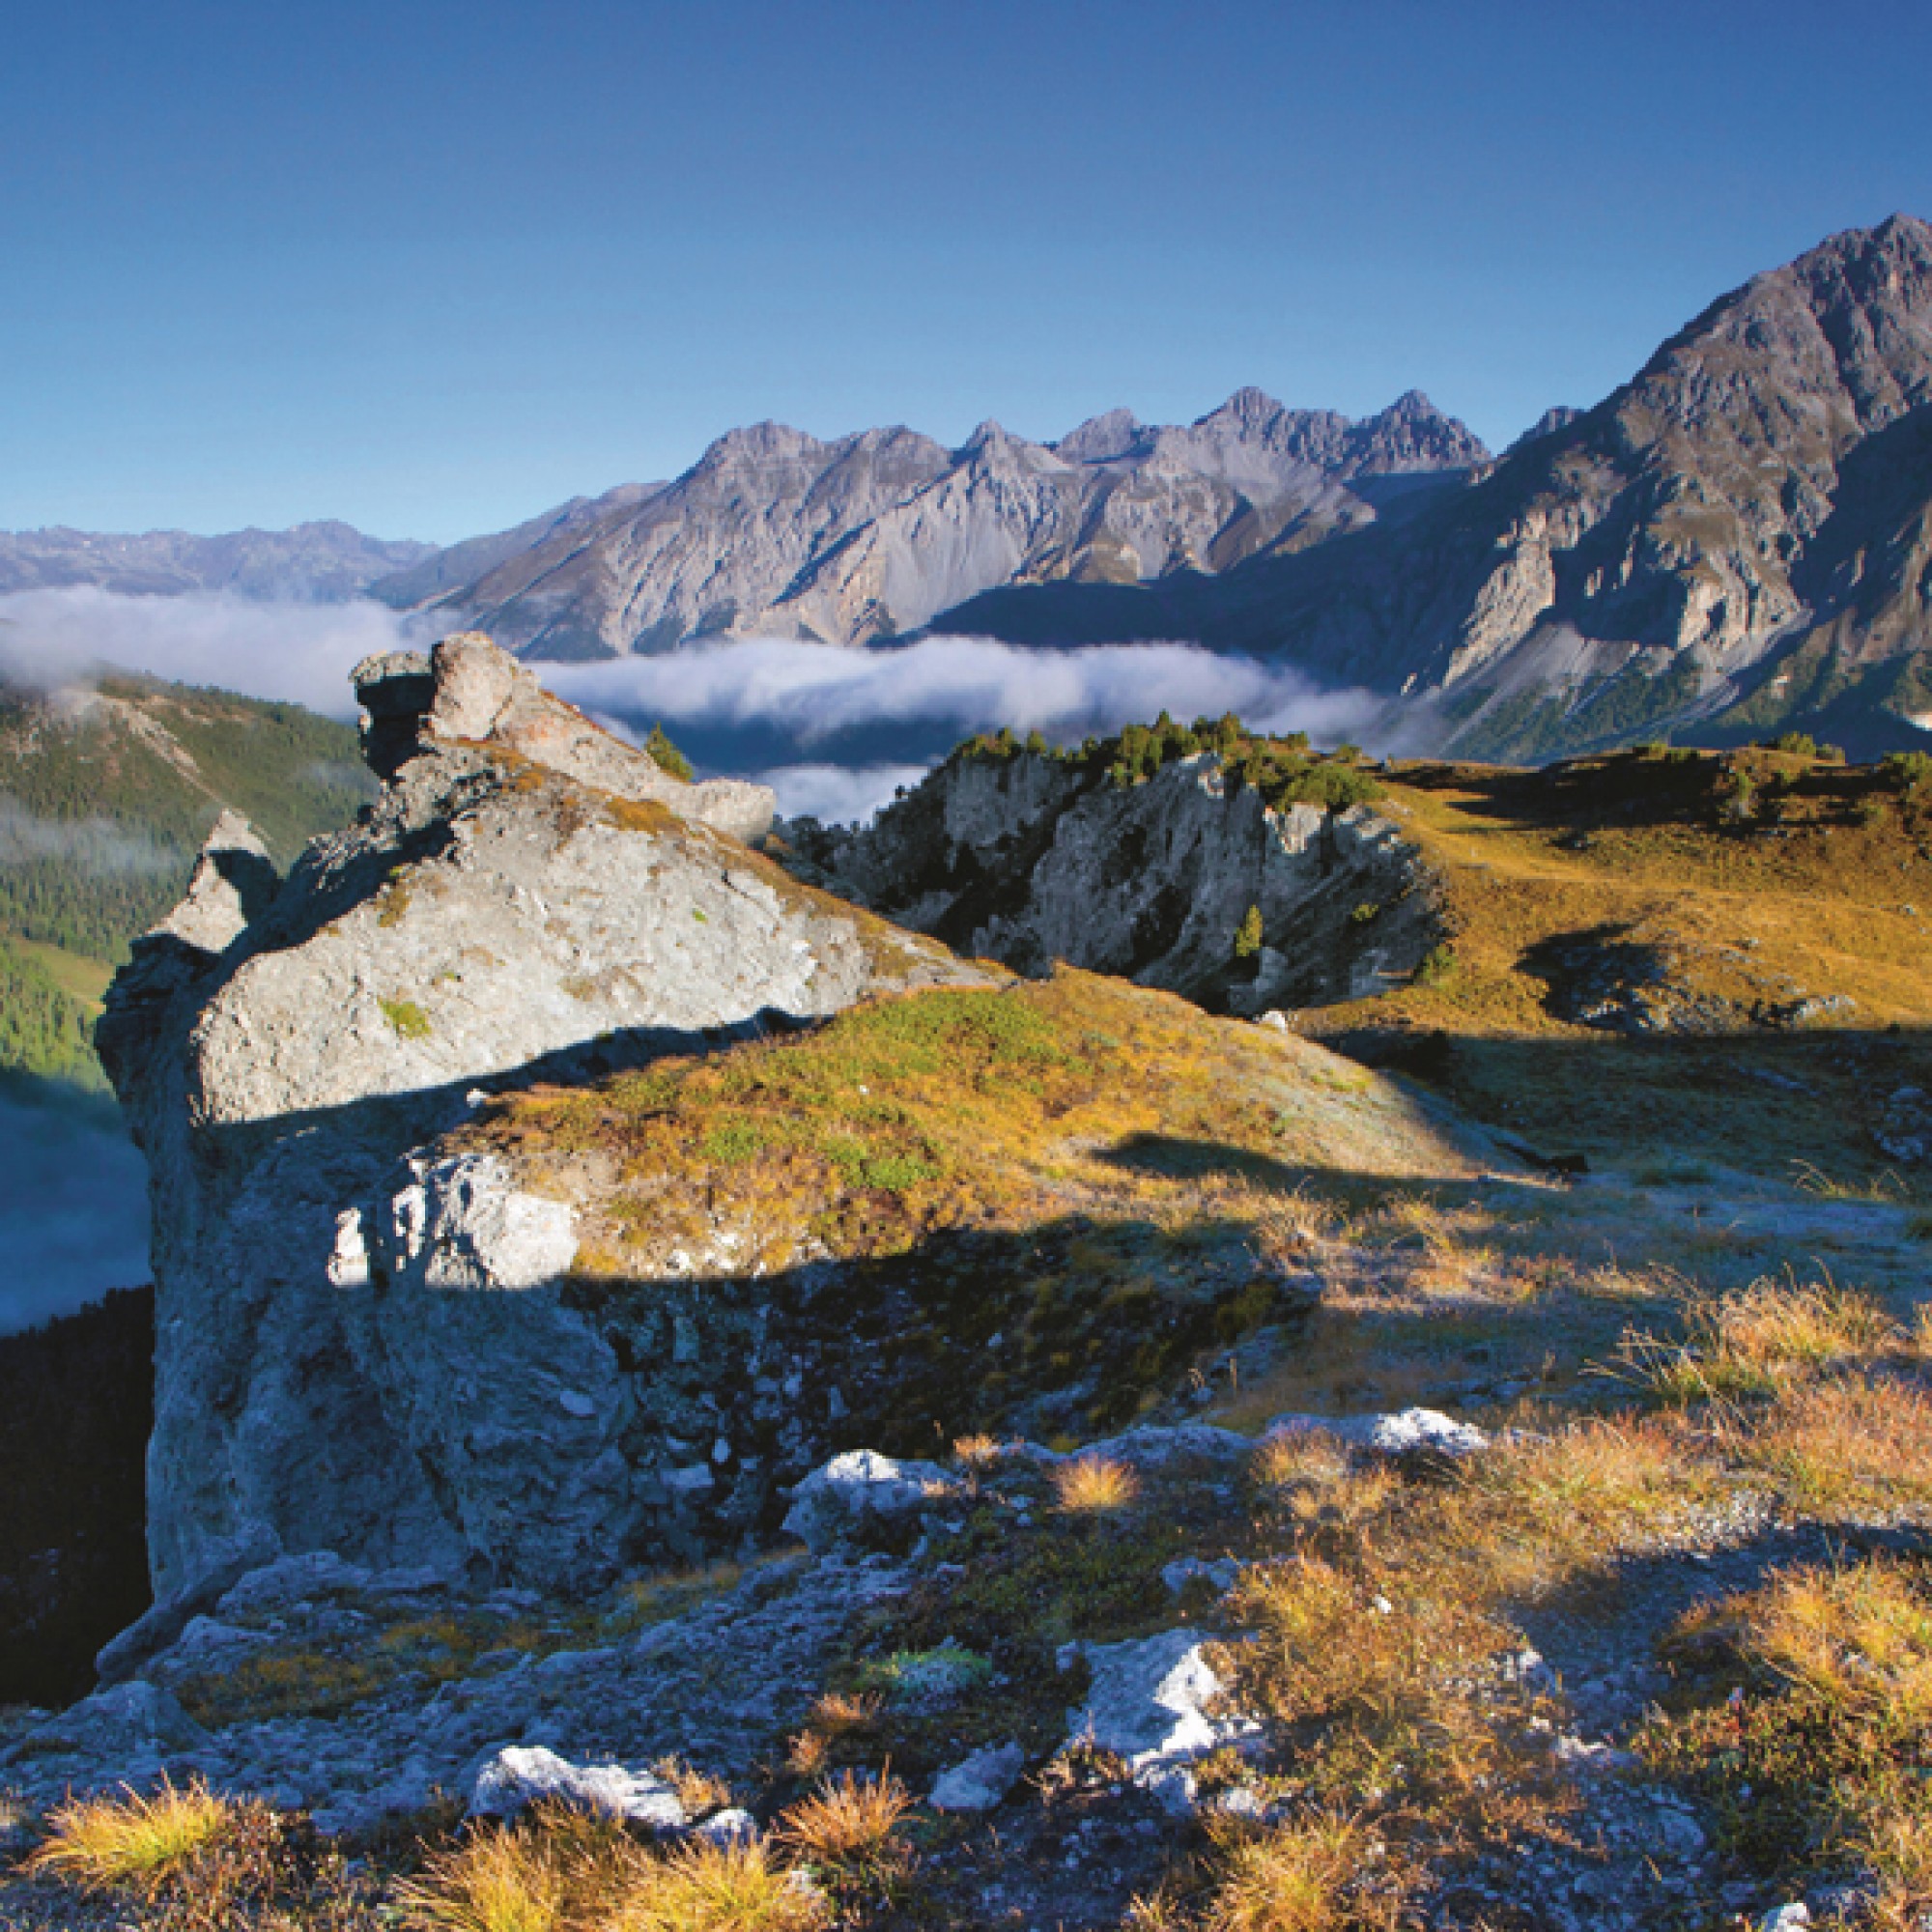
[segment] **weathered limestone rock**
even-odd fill
[[[353,829],[314,843],[278,887],[258,842],[232,819],[217,826],[185,906],[143,941],[110,991],[99,1045],[152,1169],[157,1301],[156,1422],[150,1453],[150,1538],[160,1642],[242,1574],[280,1555],[330,1549],[351,1563],[563,1585],[607,1576],[713,1507],[704,1447],[684,1454],[707,1487],[666,1485],[657,1447],[639,1446],[639,1396],[661,1364],[623,1358],[573,1297],[574,1209],[488,1156],[420,1152],[497,1092],[632,1065],[809,1022],[879,990],[980,980],[943,950],[802,886],[721,829],[719,820],[753,829],[766,807],[741,787],[685,786],[546,695],[503,654],[475,638],[450,640],[431,660],[362,668],[385,791]],[[741,1514],[793,1470],[733,1472]],[[414,753],[396,761],[392,728],[401,724]]]
[[[476,1816],[508,1817],[539,1803],[582,1810],[661,1831],[681,1830],[688,1821],[684,1807],[672,1791],[658,1777],[615,1764],[580,1766],[543,1747],[507,1747],[491,1758],[474,1778],[469,1808]]]
[[[769,789],[731,779],[686,784],[543,689],[534,674],[478,632],[442,639],[428,659],[413,653],[391,653],[363,660],[351,674],[366,715],[364,746],[379,776],[391,778],[411,756],[435,746],[486,743],[626,799],[663,803],[685,816],[752,842],[762,837],[772,822],[774,801]]]
[[[1270,810],[1252,787],[1234,786],[1210,753],[1169,764],[1142,784],[1119,785],[1078,764],[1033,753],[995,758],[959,753],[863,830],[825,828],[807,818],[781,828],[800,870],[904,925],[938,936],[959,951],[1038,975],[1058,960],[1181,993],[1214,1009],[1252,1015],[1272,1007],[1321,1005],[1371,994],[1406,978],[1439,937],[1431,879],[1419,854],[1393,823],[1363,805],[1336,814],[1310,804]],[[1250,906],[1260,908],[1265,944],[1251,960],[1236,957],[1234,940]]]
[[[936,1811],[980,1812],[995,1809],[1010,1794],[1025,1768],[1025,1751],[1015,1741],[1003,1746],[982,1747],[938,1776],[928,1801]]]
[[[926,1461],[899,1461],[870,1449],[857,1449],[836,1456],[795,1487],[792,1506],[782,1526],[819,1554],[848,1543],[863,1543],[870,1534],[916,1518],[922,1511],[957,1494],[963,1487],[957,1475]]]
[[[1144,1639],[1075,1647],[1091,1668],[1089,1703],[1072,1717],[1068,1740],[1086,1742],[1126,1759],[1137,1784],[1156,1794],[1172,1810],[1191,1809],[1195,1785],[1185,1767],[1192,1761],[1254,1731],[1254,1721],[1221,1711],[1227,1687],[1208,1662],[1199,1633],[1184,1628],[1163,1632]]]

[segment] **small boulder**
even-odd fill
[[[1290,1413],[1275,1417],[1268,1426],[1266,1435],[1321,1431],[1346,1443],[1393,1460],[1461,1460],[1488,1448],[1491,1439],[1486,1432],[1435,1409],[1419,1406],[1369,1417],[1329,1417]]]
[[[1002,1803],[1017,1782],[1025,1766],[1025,1752],[1015,1741],[1003,1746],[982,1747],[938,1776],[928,1802],[939,1811],[977,1812],[991,1810]]]
[[[759,1839],[762,1832],[751,1812],[739,1807],[727,1807],[713,1813],[691,1829],[691,1835],[722,1847],[755,1844]]]
[[[682,1831],[689,1822],[684,1807],[670,1788],[655,1776],[615,1764],[581,1766],[543,1747],[505,1747],[489,1758],[475,1775],[469,1807],[474,1816],[512,1817],[537,1802],[556,1804],[661,1831]]]
[[[843,1452],[805,1478],[793,1489],[793,1503],[782,1523],[785,1531],[803,1541],[817,1555],[846,1544],[866,1542],[897,1526],[909,1526],[923,1509],[953,1498],[963,1487],[959,1478],[935,1463],[919,1461],[901,1462],[869,1449]]]
[[[1185,1764],[1255,1730],[1252,1720],[1208,1712],[1225,1695],[1226,1686],[1208,1662],[1199,1632],[1179,1628],[1139,1640],[1080,1646],[1091,1671],[1088,1704],[1072,1716],[1068,1742],[1084,1742],[1126,1759],[1138,1786],[1157,1794],[1171,1808],[1185,1810],[1193,1804],[1192,1780],[1183,1776]]]

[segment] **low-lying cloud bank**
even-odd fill
[[[1322,692],[1295,671],[1179,642],[1038,649],[972,637],[945,637],[867,651],[781,639],[740,639],[660,656],[532,666],[552,689],[632,736],[662,721],[706,774],[763,775],[779,788],[785,810],[838,818],[862,815],[969,733],[1005,726],[1065,743],[1168,711],[1184,720],[1235,710],[1255,727],[1306,730],[1321,743],[1352,738],[1376,748],[1387,729],[1386,702],[1361,691]],[[370,602],[336,605],[266,604],[219,594],[135,598],[91,588],[29,591],[0,598],[0,674],[49,689],[87,683],[105,666],[301,703],[341,718],[355,715],[347,672],[368,653],[428,644],[440,630]]]
[[[865,650],[773,639],[750,639],[656,657],[538,667],[554,689],[585,709],[634,727],[657,721],[691,733],[736,733],[753,739],[772,734],[804,751],[896,733],[904,752],[926,755],[974,731],[1008,725],[1064,742],[1152,718],[1163,708],[1183,719],[1234,710],[1256,727],[1303,730],[1329,742],[1374,730],[1385,704],[1362,691],[1321,692],[1295,671],[1180,643],[1104,645],[1060,650],[1019,647],[985,638],[939,637],[897,647]]]
[[[104,668],[145,672],[173,681],[225,688],[252,696],[298,702],[327,715],[353,719],[356,709],[347,671],[363,655],[400,647],[412,639],[409,622],[371,601],[331,605],[257,602],[217,592],[139,598],[84,586],[0,595],[0,676],[47,691],[90,682]]]

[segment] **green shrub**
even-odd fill
[[[1450,947],[1446,943],[1436,945],[1424,957],[1416,969],[1415,982],[1428,987],[1439,987],[1446,984],[1454,978],[1457,971],[1457,962]]]
[[[1236,960],[1252,959],[1258,955],[1264,943],[1264,923],[1259,905],[1251,905],[1242,918],[1234,940],[1234,955]]]
[[[1916,794],[1932,783],[1932,753],[1914,751],[1889,753],[1882,761],[1880,771],[1883,781],[1895,791],[1906,794]]]
[[[685,782],[691,782],[695,773],[689,761],[665,731],[661,724],[655,723],[642,747],[659,768],[672,778]]]

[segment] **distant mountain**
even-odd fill
[[[133,596],[225,590],[255,599],[334,603],[358,595],[373,582],[437,554],[433,545],[370,537],[338,521],[302,524],[278,532],[251,528],[213,537],[171,530],[127,535],[87,532],[59,526],[25,532],[0,532],[0,593],[39,588],[88,585]]]
[[[1328,412],[1293,411],[1247,388],[1191,426],[1156,428],[1118,410],[1083,424],[1056,444],[1033,443],[987,422],[955,451],[904,428],[873,429],[828,442],[771,422],[728,433],[670,485],[635,486],[432,559],[375,585],[372,593],[402,608],[432,608],[484,629],[524,655],[556,660],[663,651],[698,638],[759,633],[858,645],[898,637],[983,591],[1015,583],[1065,582],[1130,585],[1182,572],[1216,573],[1260,554],[1299,549],[1374,523],[1398,501],[1410,506],[1488,458],[1468,430],[1412,391],[1379,415],[1357,422]]]
[[[1631,382],[1585,414],[1554,411],[1467,487],[1315,548],[1265,554],[1223,574],[1096,592],[1074,585],[1004,588],[944,614],[939,627],[1042,642],[1175,635],[1296,663],[1318,676],[1426,698],[1408,722],[1421,737],[1477,754],[1536,757],[1676,730],[1718,744],[1802,725],[1867,752],[1916,740],[1932,708],[1932,226],[1897,215],[1874,229],[1846,232],[1718,301],[1661,348]]]

